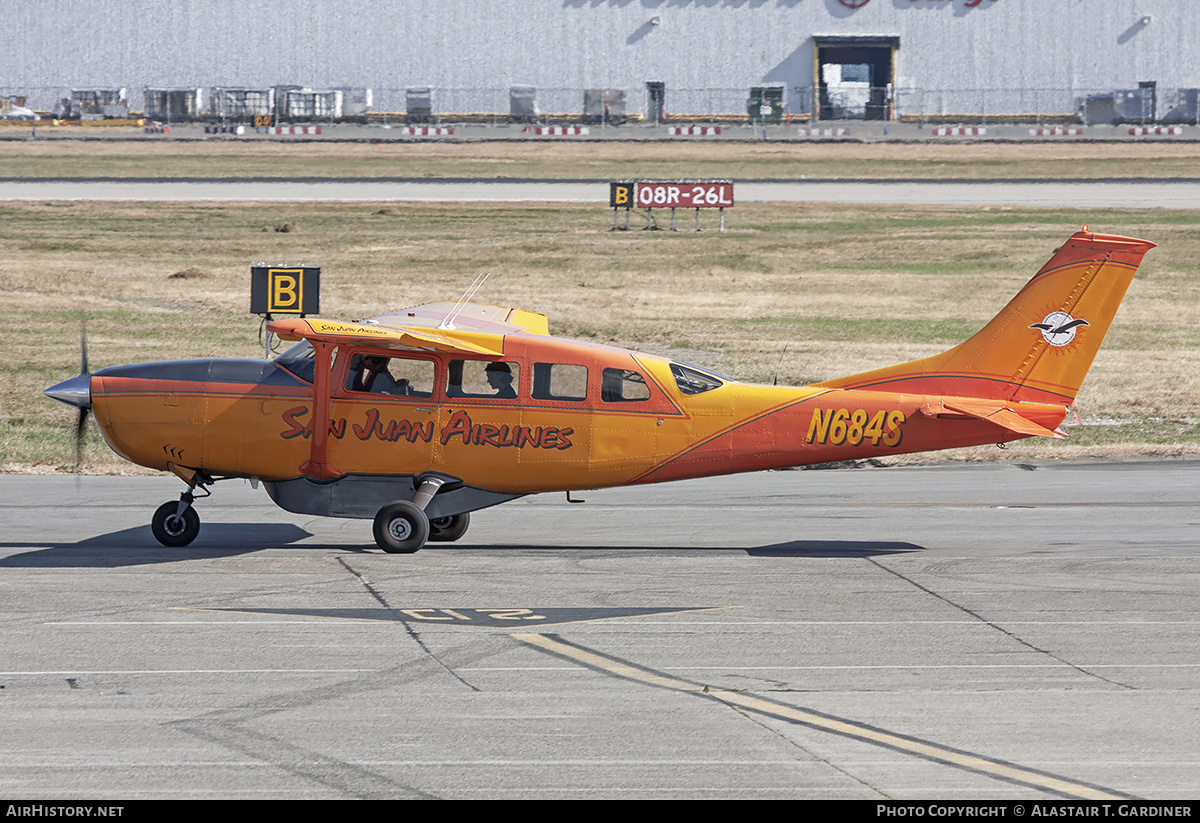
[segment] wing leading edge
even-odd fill
[[[302,318],[278,319],[268,325],[268,330],[284,339],[320,341],[332,344],[368,344],[398,350],[444,351],[486,356],[502,356],[504,336],[516,333],[548,335],[548,323],[545,315],[511,308],[469,304],[457,308],[451,303],[433,303],[383,314],[360,322],[344,322]]]

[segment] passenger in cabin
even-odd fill
[[[516,399],[517,393],[513,386],[513,375],[508,364],[500,362],[492,362],[487,365],[485,369],[489,386],[496,392],[495,397],[499,399]]]

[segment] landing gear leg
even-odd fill
[[[182,494],[178,502],[170,501],[160,506],[156,511],[151,522],[152,534],[162,545],[170,547],[182,547],[191,543],[198,534],[200,527],[200,519],[192,505],[194,497],[190,489]]]
[[[193,506],[196,496],[193,491],[198,487],[208,495],[204,487],[212,483],[212,479],[200,472],[195,472],[186,478],[189,484],[188,489],[183,492],[177,502],[170,501],[158,507],[151,521],[152,534],[162,545],[170,547],[182,547],[191,543],[199,533],[200,519]]]

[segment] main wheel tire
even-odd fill
[[[455,515],[431,519],[429,540],[435,542],[452,542],[461,538],[468,529],[470,521],[469,512]]]
[[[397,501],[381,508],[374,519],[373,531],[376,542],[383,551],[389,553],[414,553],[424,545],[430,534],[430,522],[424,512],[409,501]]]
[[[177,514],[179,503],[175,501],[170,501],[158,507],[151,521],[152,532],[156,540],[166,547],[182,547],[191,543],[199,533],[200,519],[194,508],[189,505],[181,515]]]

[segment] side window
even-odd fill
[[[615,368],[608,368],[603,371],[601,386],[601,400],[605,402],[621,402],[642,401],[650,398],[650,392],[643,375],[635,371]]]
[[[586,399],[588,374],[587,367],[582,365],[537,363],[533,367],[533,380],[532,395],[535,399],[567,401],[582,401]]]
[[[355,392],[424,398],[432,397],[435,372],[434,362],[428,360],[357,354],[352,357],[347,375],[346,389]]]
[[[449,366],[447,397],[470,397],[504,399],[515,399],[520,382],[520,367],[516,362],[494,361],[452,360]]]
[[[691,395],[703,393],[722,386],[723,382],[716,377],[677,363],[672,363],[670,367],[678,387],[683,394]]]

